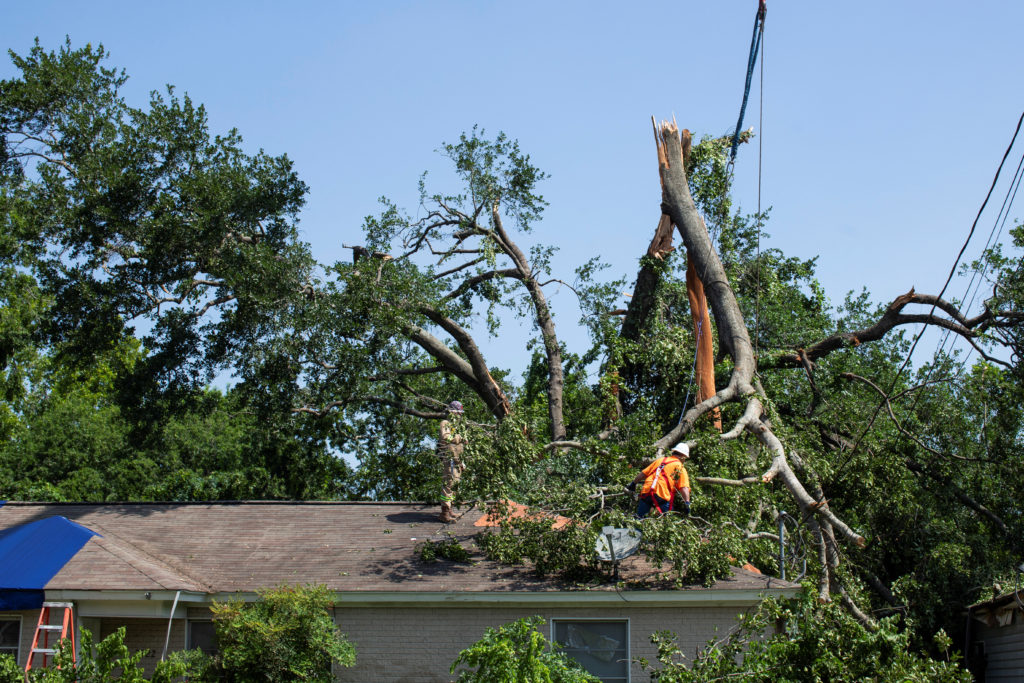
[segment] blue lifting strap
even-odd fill
[[[766,0],[759,0],[759,5],[755,20],[745,80],[744,94],[738,119],[732,139],[730,150],[729,165],[733,164],[737,153],[743,121],[748,100],[751,84],[764,27],[764,22],[766,11]]]

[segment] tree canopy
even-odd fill
[[[358,498],[436,500],[440,481],[433,440],[448,401],[464,402],[470,436],[459,496],[463,502],[514,500],[583,521],[559,531],[515,519],[484,541],[493,556],[572,576],[596,568],[588,550],[600,525],[628,521],[632,505],[621,489],[651,458],[684,440],[692,447],[693,515],[645,520],[646,551],[684,582],[712,581],[737,560],[774,572],[778,524],[789,528],[792,572],[813,581],[820,602],[839,601],[868,629],[886,614],[903,614],[925,648],[939,627],[957,634],[961,610],[1020,561],[1022,529],[1020,333],[1024,228],[967,267],[993,286],[982,312],[970,318],[962,303],[931,294],[886,292],[880,306],[865,292],[832,302],[815,279],[815,265],[762,245],[767,215],[743,215],[730,204],[726,140],[708,135],[695,144],[672,124],[656,126],[663,217],[632,283],[606,279],[599,259],[580,264],[573,275],[551,272],[552,249],[541,242],[545,175],[511,137],[473,128],[439,150],[454,170],[454,188],[434,188],[424,176],[414,212],[387,199],[359,230],[343,225],[352,259],[319,264],[296,227],[307,190],[286,156],[246,152],[239,132],[210,133],[203,108],[169,87],[139,109],[119,94],[127,75],[107,66],[103,47],[66,45],[53,52],[37,45],[25,56],[11,55],[21,76],[0,82],[0,297],[0,492],[7,498],[65,499]],[[489,363],[479,342],[516,316],[533,326],[529,367],[522,378]],[[573,288],[591,341],[585,348],[566,348],[546,292],[554,282]],[[966,341],[973,354],[942,352],[904,364],[919,325],[935,327]],[[692,324],[686,268],[701,282],[714,325]],[[712,339],[714,387],[695,381],[695,347]],[[230,373],[230,389],[213,387]],[[617,303],[631,284],[629,305]]]

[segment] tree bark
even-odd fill
[[[425,309],[424,314],[452,335],[463,350],[469,349],[467,356],[473,359],[472,363],[461,357],[441,341],[419,326],[407,324],[404,329],[405,335],[422,348],[449,371],[457,377],[481,398],[494,416],[500,419],[510,414],[510,403],[502,390],[491,376],[475,343],[466,331],[449,319],[432,310],[428,313]]]
[[[555,330],[554,322],[540,284],[536,280],[525,256],[504,230],[497,205],[492,207],[492,220],[503,249],[509,256],[521,274],[521,278],[529,293],[535,310],[536,321],[541,332],[544,344],[548,369],[548,403],[552,441],[561,441],[566,439],[566,432],[563,413],[564,374],[560,347]]]
[[[789,464],[784,446],[764,419],[764,408],[759,397],[765,393],[754,379],[757,366],[749,334],[738,303],[725,271],[690,194],[684,164],[680,162],[682,155],[680,136],[675,124],[663,123],[660,130],[666,156],[662,162],[663,210],[677,226],[697,273],[702,281],[715,319],[720,341],[733,359],[733,369],[728,385],[687,412],[678,426],[654,444],[659,448],[666,448],[678,442],[700,416],[726,402],[741,401],[746,403],[744,414],[729,432],[721,436],[723,440],[738,438],[744,431],[753,434],[768,451],[772,458],[770,467],[760,476],[763,483],[776,479],[786,487],[815,536],[823,568],[819,588],[821,600],[829,600],[830,586],[836,581],[835,568],[838,558],[832,536],[834,531],[858,546],[864,546],[865,539],[840,520],[823,500],[814,500]]]

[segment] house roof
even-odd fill
[[[463,509],[457,522],[445,525],[437,521],[437,506],[412,503],[303,502],[117,503],[8,503],[0,505],[0,531],[58,515],[97,533],[45,585],[47,591],[181,590],[202,593],[250,592],[282,584],[323,584],[333,591],[352,593],[501,593],[563,591],[571,588],[550,577],[541,579],[525,567],[501,565],[487,560],[469,541],[484,530],[484,513],[478,509]],[[417,547],[425,541],[447,539],[449,533],[474,555],[471,565],[448,562],[425,563],[418,558]],[[757,591],[773,588],[796,588],[793,584],[735,567],[732,575],[711,586],[714,591]],[[622,578],[658,580],[660,574],[637,555],[622,562]],[[603,589],[617,590],[611,582]]]

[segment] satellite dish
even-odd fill
[[[636,553],[642,538],[641,532],[635,529],[606,526],[602,528],[602,533],[598,537],[595,544],[595,550],[599,559],[606,561],[619,561]]]

